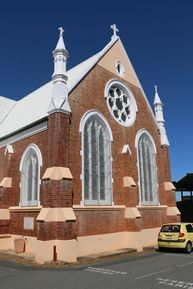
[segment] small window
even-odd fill
[[[188,233],[193,233],[193,228],[191,224],[187,224],[189,225],[186,225],[186,229]]]
[[[170,224],[172,225],[165,225],[161,228],[161,232],[168,233],[176,233],[174,232],[179,233],[180,231],[180,225],[174,225]]]
[[[123,76],[125,73],[125,69],[122,63],[120,62],[122,61],[117,61],[115,64],[116,68],[116,72],[121,76]]]

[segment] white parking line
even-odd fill
[[[183,289],[184,288],[189,289],[193,289],[193,282],[188,282],[180,280],[165,278],[157,278],[156,281],[158,284],[169,286],[170,286],[171,289],[171,286],[176,287]]]
[[[187,262],[189,263],[185,263],[181,265],[179,265],[172,267],[162,270],[154,272],[144,275],[140,276],[135,278],[136,280],[148,277],[154,275],[164,272],[176,269],[177,268],[179,268],[187,266],[193,264],[193,262]]]
[[[193,264],[193,262],[189,262],[181,265],[174,266],[177,268],[183,267],[189,265]]]
[[[88,267],[84,270],[88,271],[98,273],[110,275],[118,274],[122,275],[126,275],[128,274],[127,272],[119,271],[112,270],[104,268],[90,267]]]
[[[169,268],[155,272],[140,276],[135,278],[136,280],[144,278],[158,274],[164,272],[169,271],[175,269],[171,267],[172,268]]]

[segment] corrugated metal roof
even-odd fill
[[[16,101],[12,100],[2,96],[0,96],[0,126],[1,124],[9,112],[13,107],[15,105]]]

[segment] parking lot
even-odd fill
[[[151,289],[180,288],[193,289],[193,254],[187,254],[175,252],[167,252],[161,253],[157,251],[140,254],[131,255],[123,258],[119,258],[112,260],[104,260],[100,262],[78,266],[73,266],[62,268],[40,268],[18,264],[9,260],[0,261],[0,288],[7,289],[26,289],[30,288],[51,289],[67,288],[72,289],[78,288],[83,289],[134,289]]]

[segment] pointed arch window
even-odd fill
[[[111,147],[111,139],[108,127],[105,122],[103,118],[97,113],[91,113],[91,115],[86,117],[86,122],[84,119],[84,123],[82,131],[82,141],[83,163],[83,193],[84,203],[88,205],[112,205],[112,180]]]
[[[142,132],[138,140],[138,153],[139,175],[140,188],[141,200],[141,204],[144,205],[157,205],[158,203],[158,193],[157,174],[156,159],[156,155],[155,146],[152,139],[151,138],[148,133],[144,132]]]
[[[21,185],[20,198],[20,202],[21,206],[38,206],[39,204],[39,197],[40,175],[40,168],[41,160],[40,153],[36,146],[30,146],[23,154],[20,166],[21,174]]]

